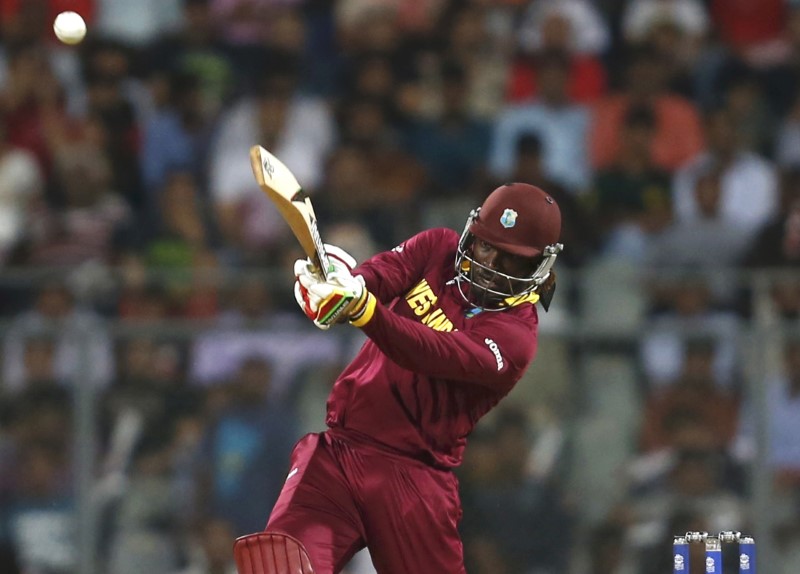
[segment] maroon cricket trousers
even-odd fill
[[[463,548],[457,528],[461,513],[457,479],[451,471],[434,468],[416,460],[384,451],[371,445],[354,442],[336,428],[322,433],[305,435],[294,448],[286,481],[268,522],[267,529],[286,533],[302,541],[309,554],[316,574],[336,574],[343,568],[357,551],[367,546],[379,574],[464,574]]]

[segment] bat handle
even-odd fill
[[[314,271],[318,273],[324,280],[328,279],[329,266],[323,263],[322,258],[317,254],[313,259],[313,263]]]

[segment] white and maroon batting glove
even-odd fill
[[[343,287],[342,283],[353,285],[349,282],[354,280],[351,272],[357,263],[353,257],[341,248],[328,244],[324,244],[331,266],[328,273],[329,280],[335,278],[333,282],[334,289],[322,287],[321,289],[311,289],[325,283],[321,275],[309,259],[298,259],[294,265],[294,272],[296,279],[294,287],[295,298],[298,305],[317,327],[324,330],[329,329],[331,325],[347,318],[347,312],[354,297],[358,298],[361,294],[358,288],[363,285],[363,279],[354,291]]]
[[[308,288],[312,285],[323,282],[321,276],[317,273],[315,268],[308,259],[298,259],[294,265],[294,271],[296,279],[294,286],[294,293],[297,304],[310,319],[315,322],[316,326],[322,329],[328,329],[329,325],[318,324],[316,320],[321,300],[319,297],[310,295]]]
[[[326,328],[333,324],[346,321],[363,308],[366,303],[369,293],[365,286],[363,277],[352,275],[348,272],[332,272],[326,281],[309,283],[306,288],[310,309],[316,309],[316,314],[313,319],[316,325],[321,328]]]
[[[357,266],[357,261],[348,253],[339,247],[325,243],[325,249],[330,263],[333,268],[329,272],[335,272],[339,273],[346,272],[351,275],[352,269]]]

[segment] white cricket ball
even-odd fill
[[[58,14],[54,21],[53,28],[55,33],[59,40],[66,44],[71,45],[77,44],[82,41],[86,34],[87,30],[86,24],[81,15],[73,11],[65,11]]]

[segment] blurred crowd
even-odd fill
[[[286,225],[255,184],[248,160],[248,147],[260,143],[285,162],[313,199],[324,237],[361,260],[426,227],[445,226],[461,231],[469,212],[499,183],[514,180],[538,184],[556,198],[564,216],[561,282],[552,312],[543,317],[539,357],[507,404],[478,427],[459,473],[465,510],[462,526],[470,574],[659,574],[669,572],[671,535],[689,530],[750,530],[758,416],[748,379],[764,388],[772,492],[771,529],[781,560],[769,569],[776,574],[800,572],[800,338],[792,333],[770,346],[767,365],[753,375],[748,325],[791,328],[800,313],[800,200],[800,1],[782,0],[0,0],[0,571],[11,574],[73,574],[78,563],[75,429],[82,400],[92,403],[95,454],[91,493],[98,572],[113,574],[230,574],[232,538],[261,529],[284,479],[289,450],[302,433],[321,429],[331,381],[363,341],[356,330],[314,331],[293,304],[290,263],[301,254]],[[62,46],[52,34],[52,19],[61,10],[77,10],[88,22],[89,35],[79,46]],[[574,326],[600,329],[603,338],[581,343],[557,333]],[[369,561],[358,559],[347,572],[370,573]]]

